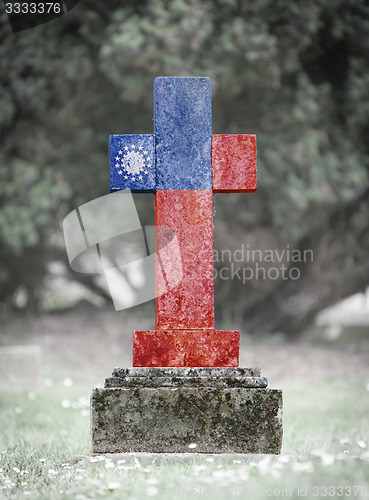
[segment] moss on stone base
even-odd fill
[[[91,417],[92,451],[96,453],[137,452],[190,452],[189,444],[196,443],[193,451],[203,453],[279,453],[282,445],[282,391],[269,389],[194,387],[172,387],[142,388],[112,388],[94,389],[91,398]]]

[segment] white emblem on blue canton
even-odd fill
[[[149,173],[150,164],[150,160],[148,156],[148,151],[144,150],[142,153],[141,150],[144,149],[140,146],[137,150],[133,144],[130,151],[126,145],[123,150],[119,150],[119,156],[120,162],[115,164],[119,175],[127,174],[123,178],[128,179],[130,175],[133,181],[136,175],[139,180],[143,179],[142,175]]]

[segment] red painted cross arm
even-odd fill
[[[257,168],[256,145],[256,136],[249,134],[228,134],[226,135],[212,135],[212,161],[213,183],[213,192],[217,193],[246,192],[254,192],[257,188]]]

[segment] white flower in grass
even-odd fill
[[[271,469],[270,473],[273,478],[276,479],[280,478],[281,476],[281,472],[279,470],[275,469]]]
[[[115,481],[108,483],[108,487],[109,491],[113,491],[120,488],[121,486],[122,485],[118,482],[116,481],[114,482]]]
[[[243,481],[247,481],[249,478],[249,472],[247,468],[246,467],[242,467],[244,468],[239,469],[238,474],[239,479]]]
[[[15,473],[20,473],[21,472],[19,468],[15,467],[13,467],[13,471],[17,472]]]
[[[117,466],[118,470],[133,470],[133,467],[130,467],[126,465],[119,465]]]
[[[15,484],[15,483],[10,480],[11,479],[7,477],[6,476],[3,480],[5,486],[3,486],[7,488],[11,488],[16,485]]]
[[[313,472],[314,470],[313,464],[310,462],[300,463],[302,462],[297,462],[292,465],[292,469],[297,472]]]
[[[71,387],[73,384],[73,379],[72,379],[68,377],[63,380],[63,385],[66,387]]]
[[[44,458],[43,458],[39,459],[40,464],[41,463],[43,463],[47,460]]]
[[[228,473],[224,470],[216,470],[212,472],[212,476],[215,478],[224,478],[227,474]]]
[[[267,473],[269,471],[271,463],[272,458],[269,456],[265,456],[257,463],[257,467],[260,473],[263,474]]]
[[[197,445],[196,443],[192,443],[188,445],[188,448],[190,449],[194,449],[198,446]]]
[[[276,461],[272,464],[273,469],[276,469],[281,470],[283,467],[284,466],[283,463]]]
[[[333,455],[327,454],[325,454],[321,456],[321,463],[324,467],[332,465],[335,461],[335,457]]]
[[[150,477],[146,480],[147,484],[154,485],[158,483],[158,480],[154,477]]]
[[[200,471],[207,470],[207,465],[203,464],[198,464],[193,465],[193,470],[196,471]]]
[[[105,466],[105,468],[114,468],[114,463],[110,461],[106,461]]]
[[[146,489],[146,495],[149,496],[156,496],[158,494],[159,490],[154,486],[150,486],[150,487]]]
[[[65,399],[65,401],[64,399],[61,403],[61,406],[64,408],[69,408],[71,405],[70,401]]]
[[[49,469],[48,472],[49,477],[54,477],[59,473],[54,469]]]
[[[360,448],[364,449],[368,446],[367,445],[364,441],[360,440],[359,439],[358,443],[357,443]]]
[[[82,408],[83,407],[89,407],[90,405],[89,399],[86,397],[80,397],[79,396],[78,401]]]

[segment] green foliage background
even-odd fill
[[[108,165],[107,142],[109,133],[152,133],[152,82],[157,75],[208,75],[213,81],[213,133],[257,133],[259,184],[257,195],[216,196],[215,245],[219,248],[239,248],[242,243],[254,248],[280,248],[313,249],[314,265],[299,264],[302,277],[298,282],[250,280],[246,286],[238,281],[216,283],[218,322],[239,322],[249,331],[283,331],[294,333],[307,324],[320,308],[365,287],[369,280],[368,241],[369,147],[369,8],[365,0],[308,0],[300,3],[287,0],[195,0],[107,1],[102,4],[85,0],[61,19],[12,35],[5,13],[0,16],[0,135],[0,301],[10,307],[14,293],[22,285],[29,293],[28,307],[38,308],[39,294],[50,261],[66,259],[57,237],[63,217],[74,207],[108,192]]]

